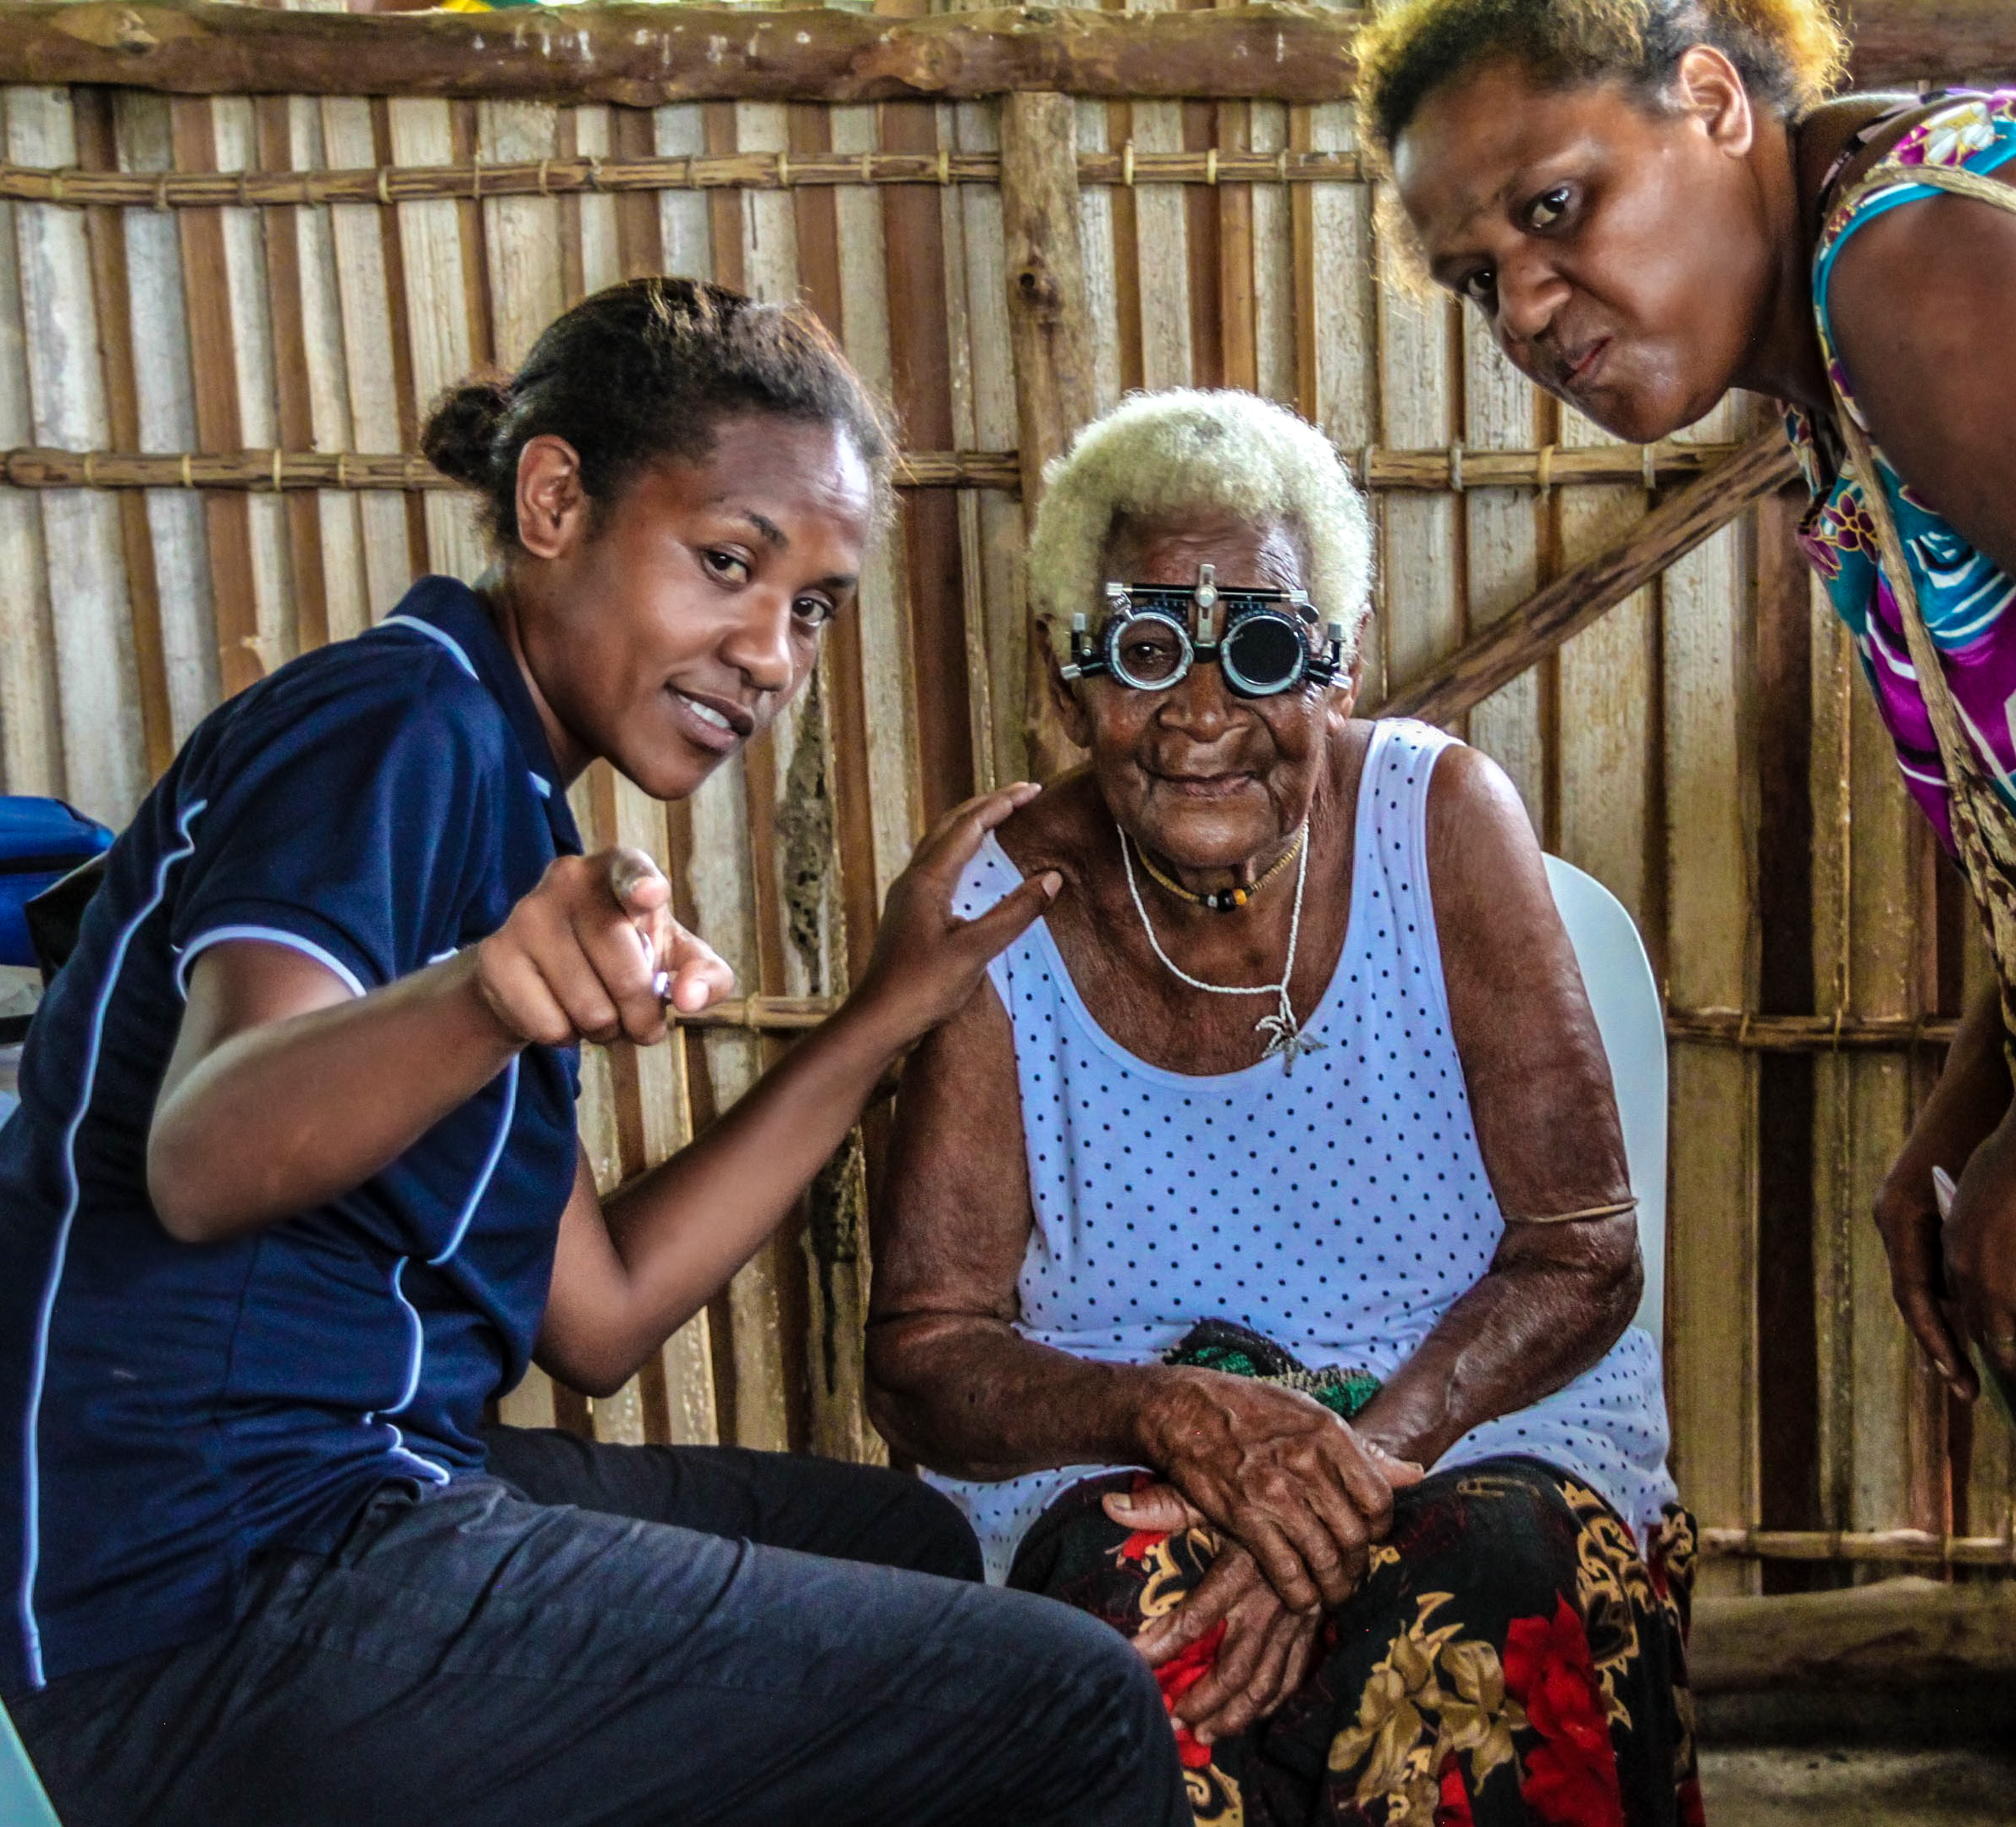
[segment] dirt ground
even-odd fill
[[[1707,1827],[2003,1827],[2016,1821],[2016,1744],[2004,1752],[1957,1749],[1922,1751],[1731,1747],[1704,1749],[1701,1764]]]

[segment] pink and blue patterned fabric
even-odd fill
[[[1831,475],[1807,417],[1791,409],[1786,426],[1814,500],[1800,527],[1799,543],[1855,642],[1911,793],[1930,819],[1949,852],[1953,849],[1945,769],[1906,643],[1901,611],[1880,561],[1875,527],[1859,481],[1844,472]],[[1908,556],[1920,610],[1986,774],[2013,808],[2016,797],[2016,582],[1914,494],[1875,445],[1881,481]],[[1884,158],[1883,168],[1905,168],[1851,207],[1836,207],[1824,224],[1814,259],[1814,306],[1823,354],[1848,411],[1868,431],[1835,346],[1829,317],[1828,286],[1839,251],[1859,227],[1892,209],[1947,193],[1910,178],[1909,168],[1943,165],[1991,173],[2016,156],[2016,91],[1958,98],[1908,130]]]

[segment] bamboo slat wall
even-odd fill
[[[1343,100],[1308,100],[1273,98],[973,94],[867,102],[678,99],[655,108],[527,97],[166,93],[147,86],[5,87],[0,113],[0,788],[59,794],[116,825],[208,708],[301,649],[367,626],[423,569],[473,576],[483,560],[467,508],[410,457],[427,400],[474,365],[513,362],[560,309],[623,275],[669,269],[813,304],[900,412],[909,448],[899,519],[801,703],[688,804],[665,809],[599,768],[574,795],[591,841],[642,844],[668,869],[679,908],[734,963],[748,998],[657,1051],[592,1052],[583,1118],[599,1178],[609,1186],[680,1146],[846,985],[915,831],[969,791],[1029,771],[1019,494],[1072,424],[1137,386],[1240,385],[1291,404],[1328,431],[1375,490],[1382,558],[1367,698],[1427,707],[1505,764],[1548,845],[1609,883],[1639,920],[1674,1010],[1668,1368],[1676,1469],[1730,1591],[1813,1577],[1796,1562],[2009,1564],[2015,1473],[2006,1439],[1947,1408],[1893,1315],[1868,1205],[1978,966],[1956,895],[1903,794],[1847,642],[1791,557],[1785,498],[1724,524],[1786,476],[1763,418],[1732,406],[1661,450],[1621,448],[1527,387],[1456,307],[1395,287]],[[781,1236],[625,1392],[593,1404],[534,1375],[503,1410],[623,1440],[715,1441],[880,1457],[859,1404],[865,1188],[878,1141],[874,1117]],[[25,41],[51,10],[0,7],[0,76]]]

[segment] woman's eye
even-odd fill
[[[1555,187],[1543,194],[1528,204],[1526,213],[1527,227],[1535,230],[1544,230],[1557,224],[1566,213],[1571,198],[1571,191],[1567,185]]]
[[[746,560],[735,553],[720,549],[706,549],[703,555],[704,562],[709,572],[725,582],[745,582],[749,574],[749,568]]]
[[[831,621],[836,613],[835,605],[828,599],[822,597],[803,597],[793,603],[794,612],[800,620],[815,627],[822,626]]]
[[[1459,286],[1460,294],[1466,301],[1482,306],[1488,306],[1495,288],[1495,272],[1486,267],[1465,276]]]

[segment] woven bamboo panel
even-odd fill
[[[591,842],[642,844],[667,866],[680,908],[734,963],[748,998],[651,1053],[615,1048],[587,1063],[584,1134],[605,1187],[665,1157],[734,1099],[859,969],[884,893],[925,820],[968,792],[1027,771],[1018,375],[1006,283],[1000,104],[988,98],[854,105],[706,100],[657,107],[10,88],[0,109],[0,788],[61,794],[116,825],[208,708],[305,649],[368,626],[423,569],[473,577],[485,560],[467,505],[411,455],[428,400],[472,367],[516,361],[545,321],[588,291],[627,275],[669,269],[812,304],[899,413],[909,451],[898,521],[801,702],[687,805],[661,808],[599,768],[574,793]],[[1676,1466],[1736,1589],[1897,1552],[1896,1541],[1965,1542],[1969,1563],[2007,1565],[2014,1489],[2008,1443],[1950,1416],[1895,1322],[1867,1207],[1979,963],[1966,948],[1840,634],[1788,570],[1782,509],[1726,528],[1457,720],[1514,779],[1546,844],[1605,880],[1637,916],[1675,1008],[1668,1360]],[[1373,703],[1446,660],[1764,428],[1733,407],[1656,451],[1619,446],[1537,395],[1505,364],[1475,319],[1395,285],[1345,103],[1101,99],[1074,103],[1087,382],[1094,411],[1134,387],[1242,385],[1295,406],[1330,434],[1374,491],[1381,564],[1366,692]],[[618,1397],[593,1404],[534,1375],[503,1411],[625,1440],[725,1441],[880,1458],[859,1401],[872,1118],[787,1230]]]

